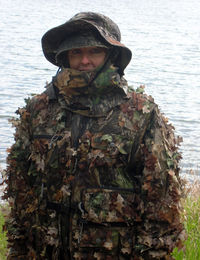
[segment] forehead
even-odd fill
[[[95,46],[85,47],[86,46],[78,48],[73,48],[68,51],[69,52],[76,50],[85,51],[96,50],[96,49],[100,50],[105,51],[108,49],[104,47]]]

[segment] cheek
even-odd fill
[[[95,62],[94,62],[96,66],[98,66],[104,63],[106,55],[103,55],[101,56],[97,58],[96,58]]]
[[[75,69],[76,69],[80,62],[80,59],[76,57],[69,57],[69,62],[70,68]]]

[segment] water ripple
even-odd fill
[[[199,17],[200,9],[200,0],[134,0],[118,1],[116,6],[116,0],[104,0],[103,5],[101,0],[86,1],[70,0],[66,1],[58,0],[36,0],[31,2],[23,0],[7,0],[1,6],[0,37],[1,53],[0,61],[1,65],[0,76],[0,127],[1,131],[0,140],[0,163],[4,168],[6,157],[6,150],[13,142],[13,129],[8,121],[14,114],[17,108],[24,105],[24,99],[32,93],[38,93],[43,92],[46,81],[50,82],[52,77],[56,72],[56,68],[45,60],[42,53],[40,40],[42,35],[50,28],[62,23],[79,11],[85,11],[89,5],[90,11],[97,11],[109,16],[117,22],[122,32],[122,41],[133,51],[133,58],[126,71],[126,77],[131,85],[135,88],[141,84],[145,84],[147,93],[152,95],[162,111],[176,127],[176,134],[183,136],[183,143],[181,149],[183,156],[182,162],[183,172],[187,171],[191,168],[199,168],[200,146],[198,141],[200,130],[200,75],[199,71],[200,65],[199,53],[200,49],[200,21]]]

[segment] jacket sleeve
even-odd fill
[[[32,206],[35,202],[36,203],[33,199],[33,178],[29,176],[29,161],[31,142],[31,135],[30,114],[26,106],[25,108],[18,109],[19,118],[11,121],[16,128],[15,137],[15,142],[10,149],[7,159],[6,179],[7,185],[4,195],[4,199],[8,200],[11,209],[6,224],[7,228],[8,246],[10,248],[9,252],[8,259],[27,259],[27,251],[28,243],[30,243],[31,237],[27,237],[28,231],[30,229],[31,221],[29,223],[27,219],[32,218],[31,215],[34,210]]]
[[[131,159],[133,174],[140,182],[140,190],[142,205],[142,221],[137,226],[137,232],[136,247],[140,255],[144,255],[148,259],[160,259],[170,254],[175,246],[181,247],[181,241],[185,239],[185,235],[180,216],[181,209],[180,202],[182,194],[182,189],[181,180],[179,176],[179,168],[178,163],[181,156],[178,150],[179,138],[175,138],[174,133],[174,129],[172,125],[168,124],[167,120],[159,111],[158,107],[154,104],[151,110],[145,120],[145,124],[140,131],[140,135],[137,139],[137,143],[136,148],[133,149]]]

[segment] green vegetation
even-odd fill
[[[184,244],[184,249],[180,250],[179,252],[177,248],[174,249],[172,256],[173,255],[174,259],[179,260],[189,260],[200,259],[200,182],[198,181],[197,181],[190,185],[189,185],[186,191],[187,195],[186,198],[183,203],[184,208],[183,217],[185,227],[188,237]]]
[[[7,243],[6,238],[6,234],[3,230],[4,220],[4,213],[3,215],[4,210],[4,206],[1,206],[0,204],[0,260],[2,260],[6,259],[6,247]]]

